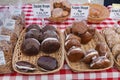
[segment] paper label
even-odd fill
[[[115,19],[120,19],[120,8],[112,8],[110,12],[110,18]]]
[[[113,3],[112,6],[112,8],[120,8],[120,4]]]
[[[51,16],[50,4],[35,4],[33,5],[32,5],[34,17],[39,18],[47,18]]]
[[[6,64],[5,57],[4,56],[4,52],[2,51],[0,51],[0,65],[2,65]]]
[[[89,12],[89,6],[82,6],[78,5],[74,5],[72,6],[71,7],[71,18],[74,18],[76,20],[86,20],[88,16]]]
[[[11,19],[7,19],[6,18],[4,27],[10,30],[14,30],[15,26],[15,20]]]
[[[2,35],[0,35],[0,41],[3,40],[10,41],[10,36]]]

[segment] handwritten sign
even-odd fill
[[[88,16],[89,12],[89,6],[84,6],[75,5],[71,6],[71,18],[75,18],[75,20],[86,20]]]
[[[34,17],[41,18],[47,18],[51,16],[50,4],[34,4],[33,6],[32,4]]]
[[[112,8],[110,12],[110,18],[115,19],[120,19],[120,8]]]

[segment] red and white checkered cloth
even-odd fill
[[[113,68],[107,70],[96,72],[82,72],[78,73],[72,72],[65,62],[64,65],[60,71],[56,73],[44,75],[23,75],[16,73],[8,74],[0,75],[0,80],[83,80],[85,79],[90,80],[88,79],[93,80],[97,80],[95,79],[100,80],[120,80],[120,73],[117,69]],[[25,5],[24,7],[23,5],[23,10],[25,14],[26,24],[26,26],[31,25],[29,24],[35,23],[41,25],[42,23],[41,24],[41,19],[38,19],[33,17],[32,6],[30,5]],[[74,19],[68,19],[68,20],[62,23],[52,23],[46,20],[45,21],[46,24],[50,24],[55,26],[59,28],[63,31],[64,29],[72,24],[73,21],[74,23]],[[101,29],[103,27],[113,27],[113,26],[115,22],[115,21],[109,18],[99,24],[88,24],[91,25],[99,29]]]

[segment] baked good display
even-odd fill
[[[25,39],[22,44],[21,47],[22,52],[26,55],[30,56],[37,55],[38,54],[40,49],[40,45],[39,41],[33,38],[27,38],[29,39]]]
[[[73,62],[77,62],[83,59],[85,55],[85,53],[80,47],[76,47],[74,46],[72,47],[71,47],[67,53],[67,58],[68,56],[69,61]]]
[[[22,32],[17,42],[14,52],[12,64],[14,70],[19,73],[24,74],[46,74],[53,73],[58,71],[62,68],[64,61],[64,52],[63,48],[64,48],[63,36],[61,32],[59,30],[52,26],[47,25],[47,26],[40,28],[38,26],[38,25],[35,27],[30,27],[30,28],[28,27],[22,31]],[[38,38],[38,34],[41,33],[42,31],[42,36],[45,33],[47,35],[46,38],[43,38],[44,36],[41,38],[44,39],[41,42],[36,39],[35,39],[37,35]],[[26,33],[31,32],[31,29],[33,34],[34,35],[31,35],[25,39]],[[23,65],[22,68],[21,70],[21,67],[22,66],[19,66],[16,67],[16,63],[20,61],[25,61],[25,63],[23,62],[21,62],[18,64]],[[29,65],[27,64],[32,65],[32,63],[35,67],[35,69],[30,67],[26,67]],[[49,67],[48,64],[43,64],[47,61],[45,60],[49,60],[49,65],[50,63]],[[54,66],[54,61],[57,61],[55,65],[57,66],[55,68]],[[32,39],[31,36],[34,36]],[[40,29],[40,33],[38,30]],[[20,69],[16,68],[18,67],[20,68]],[[58,36],[59,38],[59,39],[57,38]],[[51,37],[54,36],[56,37]],[[35,23],[34,25],[36,25]],[[28,32],[27,30],[28,28]],[[26,63],[27,62],[29,63]]]
[[[52,57],[48,56],[41,56],[39,59],[38,57],[37,64],[39,66],[39,70],[40,69],[44,71],[50,71],[54,70],[58,67],[58,63],[56,59]]]
[[[99,23],[103,21],[104,20],[109,17],[110,13],[108,9],[104,6],[99,4],[91,3],[93,4],[89,3],[84,4],[82,5],[90,6],[89,14],[88,17],[87,21],[91,23]]]
[[[22,72],[32,72],[36,70],[36,66],[28,62],[24,61],[18,61],[18,63],[17,61],[15,65],[18,70]]]
[[[101,33],[98,32],[95,28],[91,26],[87,26],[85,22],[81,21],[83,22],[78,23],[80,22],[74,22],[74,24],[69,28],[66,29],[64,33],[65,37],[65,44],[64,44],[66,52],[65,55],[66,58],[65,58],[68,65],[73,71],[78,72],[99,71],[105,70],[111,68],[113,65],[113,59],[112,54],[106,42],[106,40]],[[76,44],[74,47],[74,45],[71,44],[73,44],[72,40],[74,40]],[[81,51],[84,52],[84,56],[82,56]],[[80,46],[76,46],[78,43],[76,42],[79,42]],[[71,43],[68,42],[72,41],[71,42]],[[76,58],[74,57],[77,56]],[[88,42],[87,40],[88,38]],[[100,60],[100,64],[99,62]],[[76,26],[78,27],[75,27]],[[66,49],[67,48],[69,49]],[[105,64],[107,65],[104,65]],[[102,66],[103,65],[105,66]]]
[[[58,51],[60,47],[60,43],[58,39],[56,38],[47,38],[43,40],[41,44],[41,50],[46,53],[49,54],[57,51],[57,49]]]
[[[52,3],[51,7],[52,5],[51,12],[51,18],[50,16],[49,21],[54,22],[62,22],[66,20],[70,14],[71,9],[70,11],[71,5],[68,1],[63,1],[57,0],[59,1],[54,1],[50,2]]]

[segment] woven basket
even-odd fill
[[[114,62],[113,61],[112,53],[111,53],[109,49],[110,56],[109,61],[110,59],[111,63],[109,67],[101,69],[90,69],[89,65],[88,65],[81,61],[79,62],[70,62],[67,57],[67,55],[65,55],[65,58],[68,65],[72,70],[72,71],[77,72],[87,72],[100,71],[108,69],[112,67]],[[88,44],[84,45],[81,46],[81,48],[85,51],[89,51],[87,50],[91,49],[95,48],[97,42],[100,41],[105,42],[104,37],[102,37],[102,35],[98,32],[96,30],[96,33],[94,37]]]
[[[87,3],[89,4],[82,4],[85,5],[90,6],[89,15],[87,21],[90,23],[99,23],[109,17],[110,12],[109,11],[106,7],[98,4],[91,4]],[[95,17],[91,17],[92,13],[93,15],[93,10],[92,9],[98,10],[100,14],[98,15],[101,16],[97,18]]]
[[[117,62],[116,59],[115,59],[117,54],[112,51],[112,48],[111,50],[114,62],[114,66],[119,70],[120,70],[120,63]],[[104,39],[105,37],[104,33],[106,28],[103,28],[101,32],[101,34],[103,34]],[[117,28],[115,27],[110,27],[115,30]],[[109,47],[109,46],[108,45],[108,47]]]
[[[15,71],[22,74],[29,74],[27,75],[34,74],[43,74],[54,73],[58,71],[62,68],[64,61],[64,41],[62,37],[63,35],[59,30],[60,36],[60,41],[61,45],[60,49],[56,52],[51,54],[45,54],[44,52],[40,51],[38,55],[34,56],[27,56],[22,53],[20,47],[21,49],[21,45],[23,41],[25,34],[25,29],[24,29],[21,34],[17,42],[14,52],[13,57],[12,64],[14,71]],[[41,57],[42,56],[50,56],[55,58],[58,62],[58,68],[52,71],[49,71],[45,72],[41,71],[37,65],[37,61],[39,57]],[[26,61],[31,63],[35,65],[37,69],[35,70],[37,71],[31,72],[26,72],[28,73],[22,72],[20,72],[17,68],[16,70],[15,63],[19,61]]]
[[[51,17],[48,19],[50,22],[63,22],[68,19],[69,16],[64,16],[66,17],[61,17],[57,18]]]
[[[120,63],[117,62],[115,58],[117,54],[113,53],[113,59],[115,63],[116,64],[114,64],[116,68],[120,71]]]

